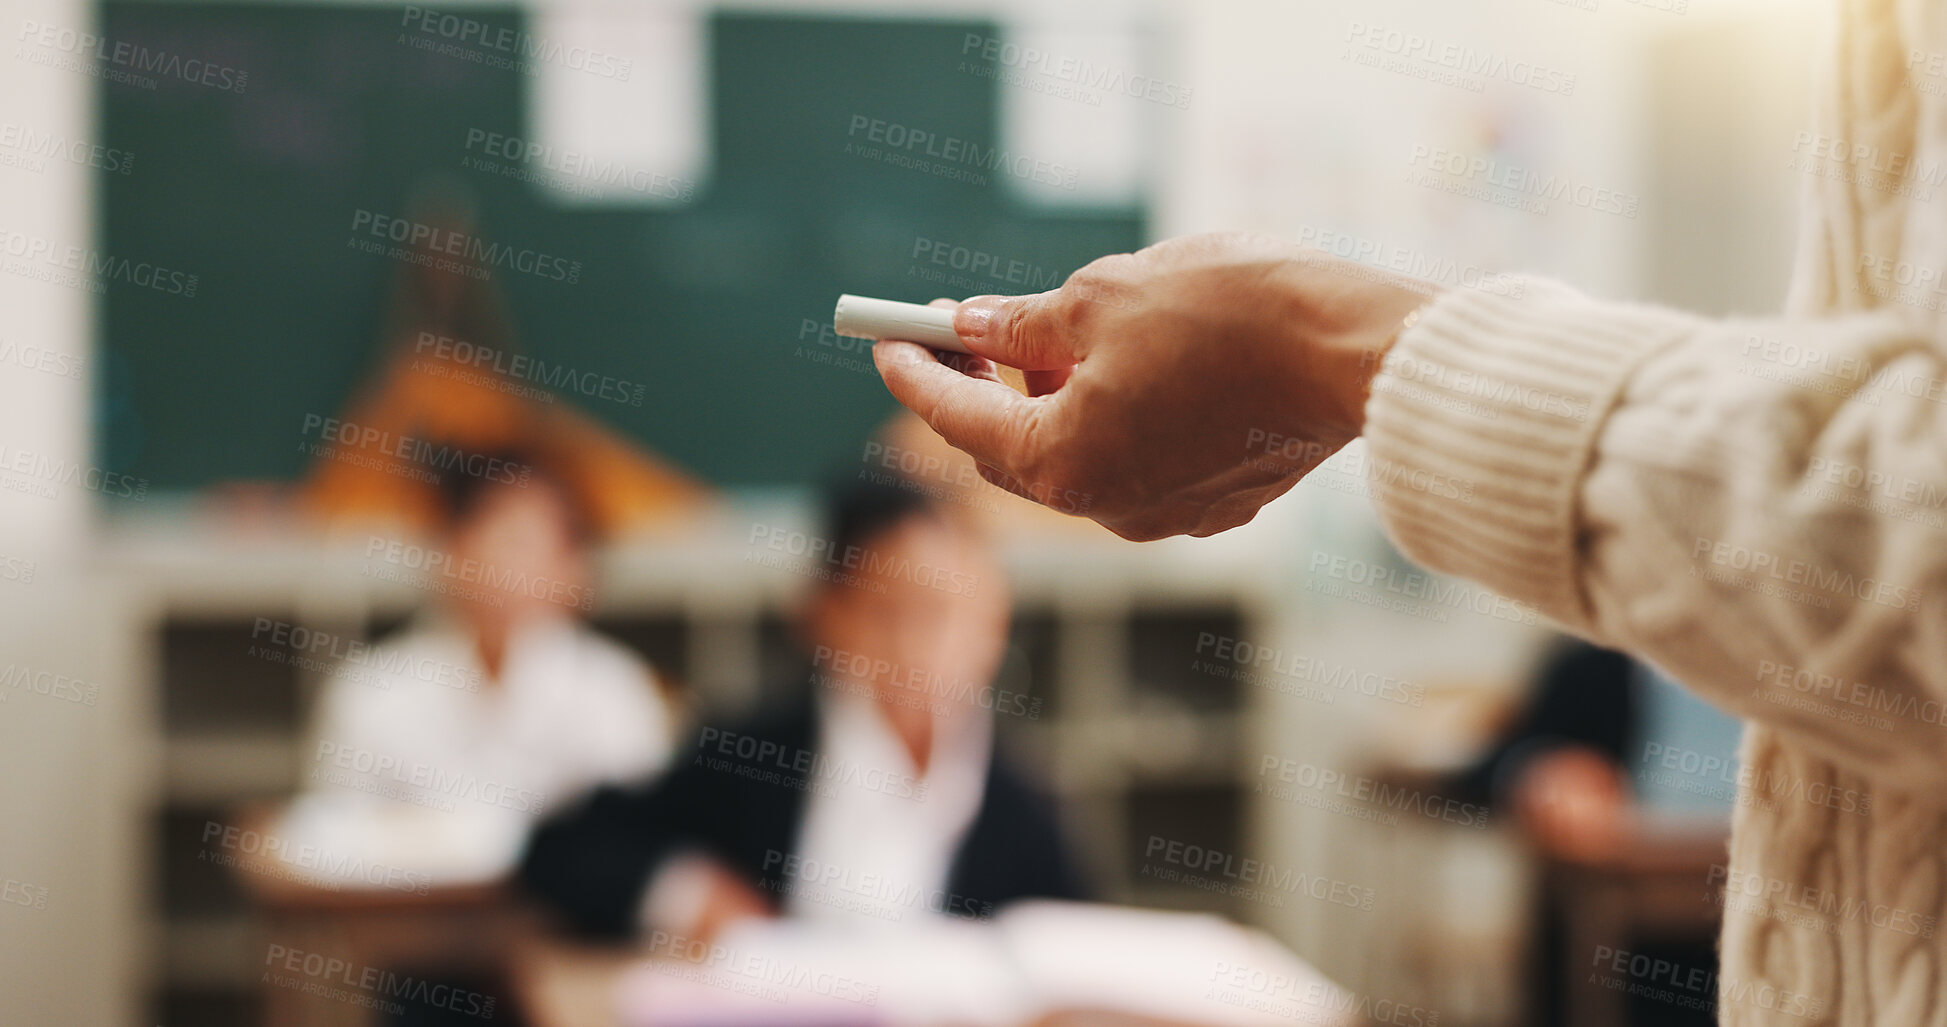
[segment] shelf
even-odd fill
[[[222,804],[288,794],[298,785],[299,740],[290,733],[265,731],[223,733],[210,731],[172,734],[164,742],[164,797],[173,804]]]
[[[256,987],[255,970],[264,960],[257,928],[249,918],[240,915],[233,917],[198,917],[164,922],[161,926],[164,983],[179,987],[218,990],[236,989],[247,990]]]

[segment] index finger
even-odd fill
[[[890,392],[953,446],[971,455],[976,461],[1017,475],[1027,463],[1034,430],[1049,400],[1030,398],[991,378],[970,376],[940,363],[927,349],[911,342],[884,340],[875,344],[873,352],[875,362]]]

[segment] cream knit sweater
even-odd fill
[[[1375,464],[1429,472],[1390,474],[1373,486],[1381,518],[1401,548],[1425,566],[1472,578],[1535,606],[1573,631],[1647,658],[1716,703],[1746,718],[1718,990],[1722,1024],[1947,1025],[1947,601],[1947,170],[1947,1],[1837,0],[1821,38],[1820,91],[1809,129],[1829,142],[1807,177],[1801,243],[1787,317],[1726,323],[1643,306],[1597,302],[1562,286],[1540,286],[1515,299],[1458,291],[1441,298],[1397,344],[1374,388],[1367,435]],[[1432,474],[1474,484],[1467,504],[1412,489]]]

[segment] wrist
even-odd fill
[[[1317,413],[1330,431],[1348,441],[1362,434],[1372,387],[1391,349],[1441,291],[1421,281],[1323,254],[1308,253],[1293,262],[1299,274],[1292,287],[1300,308],[1288,323],[1297,326],[1293,344],[1305,363],[1302,394],[1318,398]]]
[[[1406,332],[1410,330],[1418,323],[1427,307],[1439,297],[1435,294],[1415,294],[1416,302],[1393,326],[1381,341],[1362,350],[1355,385],[1352,390],[1352,400],[1356,405],[1358,424],[1358,434],[1363,434],[1366,408],[1370,402],[1374,383],[1384,366],[1385,359]]]

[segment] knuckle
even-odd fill
[[[1127,253],[1115,253],[1098,257],[1076,270],[1068,280],[1072,282],[1078,279],[1094,281],[1109,280],[1125,276],[1132,270],[1137,260],[1136,254]]]

